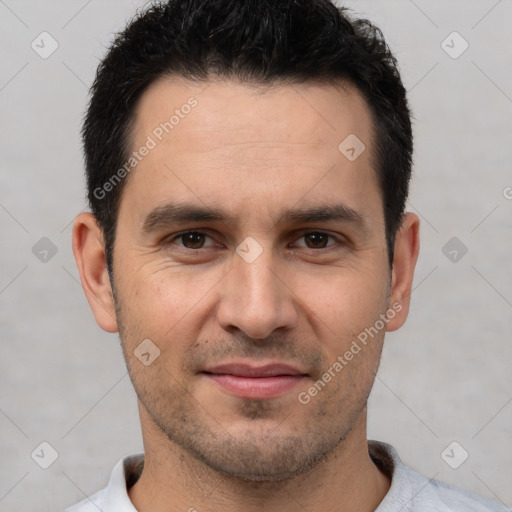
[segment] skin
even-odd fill
[[[366,103],[354,88],[312,83],[260,89],[224,79],[201,84],[166,77],[148,87],[136,108],[133,147],[138,149],[155,128],[193,95],[199,104],[132,171],[122,195],[114,253],[114,291],[108,279],[102,233],[90,212],[77,215],[73,230],[73,248],[84,290],[99,326],[109,332],[119,332],[129,372],[137,394],[146,457],[143,474],[128,494],[139,512],[171,512],[180,510],[273,511],[319,510],[328,511],[374,511],[387,492],[391,483],[369,458],[366,433],[367,400],[378,367],[385,331],[397,330],[407,319],[413,274],[419,248],[419,218],[407,213],[396,239],[393,267],[388,264],[382,201],[372,158],[372,120]],[[201,373],[207,366],[241,359],[254,365],[277,361],[293,364],[306,374],[293,389],[275,398],[256,400],[232,395]],[[158,230],[143,233],[143,221],[154,207],[178,201],[227,209],[234,221],[192,222],[160,226]],[[359,333],[372,326],[395,304],[402,308],[306,405],[298,400],[351,345]],[[364,225],[345,220],[278,223],[283,209],[334,204],[349,206],[365,218]],[[365,143],[367,149],[352,163],[337,148],[350,133]],[[143,339],[150,339],[160,349],[160,355],[147,367],[133,354]],[[249,264],[235,250],[247,236],[256,240],[263,252]],[[188,243],[176,234],[193,229],[205,234]],[[310,237],[311,230],[327,234]]]

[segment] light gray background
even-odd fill
[[[392,443],[406,462],[425,475],[453,483],[512,506],[511,466],[512,458],[512,387],[510,365],[512,361],[512,199],[511,146],[512,80],[512,4],[511,0],[435,1],[346,1],[347,5],[379,24],[398,58],[415,116],[415,174],[408,209],[420,214],[422,243],[409,320],[404,328],[387,336],[380,373],[370,400],[369,437]],[[59,511],[105,485],[114,463],[125,454],[143,449],[135,397],[124,365],[117,335],[104,333],[95,323],[82,290],[71,249],[71,222],[85,206],[79,129],[94,71],[112,37],[144,2],[132,0],[68,0],[64,1],[0,0],[0,163],[1,167],[0,216],[2,239],[0,274],[0,432],[0,511]],[[57,51],[44,61],[30,46],[41,31],[48,31],[59,43]],[[49,442],[60,456],[48,470],[40,469],[30,454],[43,441]],[[440,454],[454,440],[470,454],[457,470],[448,466]],[[470,44],[466,52],[453,60],[440,45],[455,30]],[[444,255],[441,248],[454,236],[467,246],[468,253],[455,264]],[[44,264],[31,251],[40,238],[47,237],[57,246],[58,253]]]

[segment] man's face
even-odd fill
[[[117,323],[128,368],[139,399],[143,431],[158,428],[174,443],[221,472],[253,479],[278,479],[293,476],[316,464],[351,432],[364,430],[366,403],[378,365],[384,332],[379,321],[391,306],[389,294],[391,273],[388,265],[382,199],[372,161],[372,124],[368,106],[354,89],[311,84],[270,88],[264,92],[233,82],[211,82],[206,86],[166,78],[152,85],[142,97],[136,111],[132,151],[148,144],[148,135],[157,143],[131,173],[121,199],[114,253],[114,277]],[[225,219],[176,217],[150,214],[169,204],[224,212]],[[168,134],[157,129],[178,109],[181,114]],[[311,215],[313,209],[340,214],[325,218]],[[373,327],[364,345],[357,336]],[[198,102],[193,108],[182,108],[192,96]],[[360,148],[354,134],[367,148],[354,160]],[[342,150],[337,146],[350,136]]]

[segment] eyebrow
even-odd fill
[[[237,217],[220,208],[203,206],[190,203],[168,203],[155,208],[145,217],[142,227],[142,232],[146,234],[169,227],[175,224],[191,222],[219,222],[234,225],[237,221]],[[326,204],[307,207],[296,207],[283,210],[277,217],[275,224],[298,223],[337,221],[341,221],[356,225],[367,232],[369,228],[369,221],[367,217],[347,205],[339,204]]]

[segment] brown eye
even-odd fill
[[[325,233],[321,232],[311,232],[303,235],[304,239],[307,241],[306,244],[308,248],[325,248],[329,239],[329,235]]]
[[[180,239],[184,247],[191,249],[198,249],[203,247],[205,240],[205,234],[198,232],[187,232],[178,236],[177,238]]]

